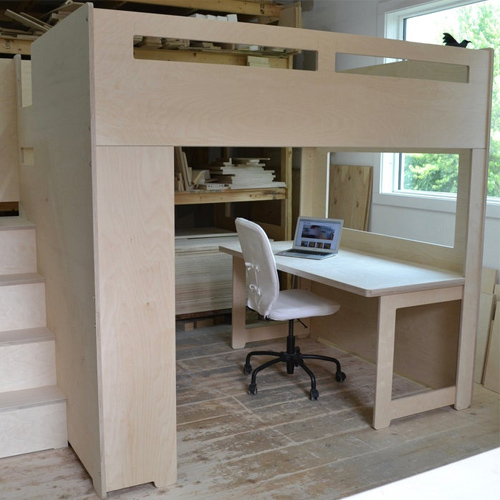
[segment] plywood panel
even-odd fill
[[[437,304],[399,309],[396,317],[395,372],[435,388],[453,385],[455,380],[459,325],[460,303],[452,302],[444,304]],[[328,317],[311,318],[311,329],[319,339],[373,362],[376,358],[378,298],[365,298],[312,282],[312,291],[333,299],[341,304],[341,308],[335,315]]]
[[[1,153],[0,166],[0,202],[19,201],[19,196],[18,145],[17,138],[17,119],[16,80],[14,63],[12,59],[0,59],[0,149]]]
[[[175,320],[174,284],[175,278],[173,199],[173,148],[117,147],[98,147],[96,152],[95,185],[96,233],[96,299],[98,311],[97,334],[100,340],[99,353],[102,411],[101,429],[105,445],[106,492],[152,481],[159,487],[176,481]]]
[[[176,314],[181,314],[206,311],[213,311],[232,308],[232,260],[229,255],[219,252],[219,244],[237,240],[237,236],[230,237],[208,238],[202,238],[176,241],[176,281],[175,285],[176,305]]]
[[[368,222],[370,210],[373,178],[373,167],[337,165],[330,165],[329,203],[328,216],[332,218],[344,219],[344,227],[353,229],[366,231],[368,228]]]
[[[111,144],[180,145],[276,146],[351,147],[440,147],[466,148],[485,146],[488,117],[484,101],[488,91],[487,71],[491,55],[489,51],[470,51],[403,42],[317,31],[239,23],[218,23],[197,19],[95,9],[95,75],[97,144]],[[318,51],[318,71],[271,70],[266,68],[227,66],[166,61],[133,60],[132,37],[140,34],[209,40],[231,43],[244,43]],[[335,73],[335,56],[337,51],[370,55],[462,64],[470,67],[470,84]],[[414,122],[426,123],[415,133]],[[449,127],[453,124],[469,123],[469,127]]]
[[[38,39],[32,46],[33,104],[24,110],[31,110],[30,145],[34,147],[36,167],[21,166],[23,208],[27,218],[37,225],[38,266],[42,275],[46,276],[47,322],[56,337],[57,378],[59,386],[68,399],[67,413],[68,439],[93,480],[96,491],[101,495],[104,490],[105,471],[102,466],[102,435],[100,431],[99,394],[97,360],[92,193],[91,90],[89,75],[90,58],[88,12],[82,8]]]
[[[485,366],[484,370],[483,385],[487,388],[496,392],[500,393],[500,302],[497,302],[496,307],[495,319],[494,319],[491,330],[489,339]]]

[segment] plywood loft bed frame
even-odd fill
[[[450,248],[346,230],[344,245],[365,248],[448,269],[459,270],[466,277],[461,312],[461,343],[468,346],[460,362],[471,367],[465,380],[456,381],[465,390],[455,406],[462,409],[470,404],[482,243],[489,122],[492,52],[457,49],[314,31],[95,9],[88,3],[35,42],[32,47],[33,106],[21,110],[20,147],[34,148],[35,166],[21,166],[21,200],[25,216],[37,224],[40,272],[46,277],[48,324],[57,336],[58,383],[68,398],[68,433],[70,442],[91,476],[101,498],[109,491],[152,481],[160,487],[176,482],[174,247],[173,146],[266,146],[303,148],[301,213],[323,215],[326,167],[321,160],[324,150],[405,151],[437,150],[461,153],[455,246]],[[308,50],[317,52],[317,71],[307,71],[134,59],[133,35],[182,38]],[[463,66],[468,83],[419,79],[336,72],[336,53],[357,54]],[[410,61],[390,68],[409,68]]]

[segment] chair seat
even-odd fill
[[[339,311],[340,305],[330,300],[317,295],[307,290],[294,289],[280,291],[278,297],[267,317],[272,320],[283,321],[310,317],[331,315]]]

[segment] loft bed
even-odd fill
[[[461,310],[460,342],[466,354],[458,361],[470,367],[470,375],[456,383],[465,389],[455,407],[464,408],[470,404],[482,245],[490,106],[492,50],[474,51],[324,32],[95,9],[88,3],[34,42],[32,49],[33,106],[20,109],[20,148],[33,151],[35,167],[21,165],[21,199],[24,215],[37,224],[39,267],[46,280],[48,325],[57,337],[58,382],[68,399],[68,434],[70,443],[91,476],[98,494],[151,481],[160,487],[176,482],[174,247],[174,146],[245,146],[302,148],[301,214],[324,216],[326,204],[326,151],[452,151],[461,154],[454,247],[445,247],[346,229],[342,245],[461,272],[466,280]],[[166,37],[311,51],[318,63],[315,71],[135,59],[133,47],[134,36]],[[336,54],[356,54],[402,61],[377,68],[336,70]],[[450,65],[458,66],[451,81],[429,78]],[[425,79],[410,77],[411,73],[422,75],[421,63],[425,62]]]

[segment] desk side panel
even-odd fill
[[[458,334],[460,323],[460,301],[436,304],[399,309],[397,314],[394,368],[396,373],[433,388],[440,388],[454,385],[457,366]],[[342,306],[334,316],[311,318],[311,329],[312,335],[327,343],[357,355],[375,364],[376,359],[377,337],[378,299],[362,297],[317,283],[312,283],[312,291],[335,300]]]

